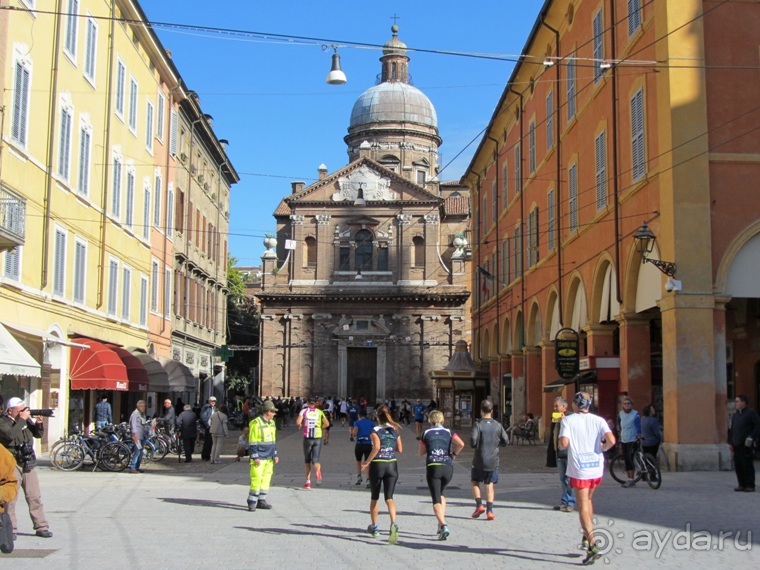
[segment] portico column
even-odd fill
[[[525,371],[525,359],[522,351],[517,351],[511,352],[512,374],[512,415],[510,419],[510,425],[515,425],[515,422],[521,418],[526,412],[527,399],[526,394]]]
[[[542,393],[541,398],[542,402],[541,413],[542,419],[541,426],[545,433],[551,421],[551,414],[553,411],[553,403],[555,398],[561,394],[561,392],[555,392],[543,393],[543,387],[560,377],[555,368],[555,343],[550,340],[548,341],[542,341],[539,346],[541,351],[540,357],[541,359],[542,381],[541,389]]]
[[[651,352],[650,327],[648,318],[635,313],[625,313],[618,316],[618,320],[620,324],[620,392],[628,394],[633,400],[638,408],[645,403],[649,403],[652,397]]]
[[[529,346],[523,349],[525,361],[526,395],[526,411],[532,413],[537,416],[542,413],[542,395],[543,381],[541,359],[541,351],[540,347]]]

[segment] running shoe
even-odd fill
[[[399,526],[395,523],[391,523],[390,532],[388,543],[391,545],[397,544],[398,540]]]
[[[311,482],[307,480],[304,486],[305,489],[311,489]]]
[[[588,539],[584,537],[582,541],[582,543],[580,547],[582,550],[587,551],[589,548],[589,543]]]
[[[379,529],[378,525],[372,525],[371,524],[367,527],[367,531],[372,537],[376,537],[379,536]]]
[[[350,439],[351,442],[354,442],[355,441],[353,436],[351,436]]]
[[[480,505],[476,507],[476,508],[472,515],[472,518],[477,518],[481,516],[482,514],[486,512],[486,510],[484,506]]]
[[[368,479],[367,478],[366,484],[366,488],[369,489],[371,488],[371,481]]]
[[[357,479],[355,484],[356,486],[360,486],[362,483],[362,476],[360,475],[356,477],[358,478]]]
[[[636,484],[634,480],[632,479],[628,479],[626,482],[621,485],[624,488],[628,488],[635,487]]]
[[[438,535],[438,540],[441,541],[445,541],[450,536],[450,532],[447,526],[448,525],[442,525],[439,530]]]
[[[321,486],[322,482],[322,473],[321,468],[320,470],[316,472],[316,484],[317,486]]]
[[[599,550],[599,546],[595,544],[590,548],[586,552],[586,556],[582,562],[582,565],[589,565],[593,564],[596,560],[602,556]]]
[[[494,511],[488,511],[486,516],[489,521],[495,520],[495,516],[493,512]]]

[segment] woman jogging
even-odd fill
[[[390,529],[389,544],[397,544],[399,528],[396,522],[396,509],[393,496],[398,477],[397,460],[397,454],[403,451],[399,425],[393,421],[389,408],[385,405],[380,405],[376,412],[378,424],[373,430],[371,437],[373,448],[369,456],[362,464],[362,472],[369,467],[369,474],[371,494],[370,509],[371,522],[367,530],[374,537],[379,536],[378,517],[378,503],[381,487],[382,487],[391,522]]]
[[[432,410],[429,415],[429,421],[432,427],[424,432],[420,445],[419,454],[426,457],[427,483],[431,494],[434,513],[438,521],[438,539],[442,541],[447,539],[450,533],[445,520],[446,501],[444,493],[453,476],[453,460],[461,451],[465,445],[459,436],[442,426],[444,418],[443,413],[438,410]]]

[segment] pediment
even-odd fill
[[[395,202],[441,202],[441,198],[368,158],[362,158],[350,164],[344,168],[307,187],[300,192],[284,199],[288,203],[331,203],[337,205],[352,204],[359,197],[360,188],[367,205]]]

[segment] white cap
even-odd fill
[[[7,402],[6,406],[10,409],[10,408],[14,408],[20,406],[24,406],[25,402],[21,399],[17,397],[11,397]]]

